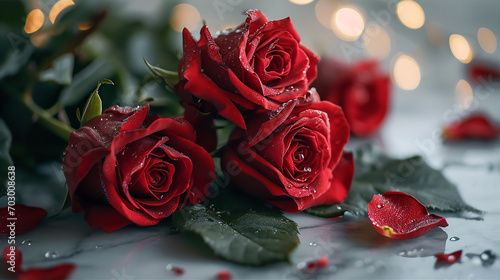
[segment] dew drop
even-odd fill
[[[311,167],[305,167],[304,170],[306,172],[311,172],[312,171]]]
[[[379,209],[384,207],[384,205],[383,204],[379,204],[378,203],[377,208],[379,208]]]
[[[316,242],[310,242],[309,245],[314,247],[318,245],[317,244]]]
[[[460,238],[456,236],[451,237],[449,240],[452,241],[456,241],[460,240]]]
[[[411,223],[415,223],[416,221],[416,219],[412,219],[411,222]]]
[[[291,188],[292,186],[290,183],[288,186],[287,184],[287,188]]]
[[[21,244],[24,245],[31,246],[33,244],[33,240],[29,239],[25,240],[23,240]]]
[[[102,249],[103,245],[96,245],[95,244],[94,249]]]
[[[59,253],[56,251],[47,251],[44,256],[46,257],[44,258],[51,259],[57,259],[55,258],[59,257]]]

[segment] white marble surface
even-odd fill
[[[291,263],[278,263],[260,267],[242,266],[225,261],[215,256],[202,243],[172,231],[167,222],[157,226],[140,228],[132,226],[110,233],[86,225],[82,214],[74,214],[67,210],[57,217],[44,220],[34,231],[18,236],[18,241],[26,241],[19,246],[24,253],[24,268],[53,266],[59,263],[68,262],[78,264],[70,279],[214,279],[217,271],[228,270],[235,279],[448,279],[498,279],[500,274],[500,260],[482,261],[477,255],[489,249],[496,257],[500,255],[500,140],[489,142],[471,142],[448,144],[433,140],[435,147],[422,150],[416,143],[431,138],[432,129],[439,128],[444,122],[442,115],[447,107],[454,104],[452,96],[441,94],[441,90],[422,87],[411,93],[395,91],[391,112],[380,133],[366,140],[353,139],[348,145],[351,149],[363,142],[372,142],[394,156],[403,156],[416,153],[423,155],[436,168],[442,169],[446,177],[457,185],[462,196],[470,205],[486,212],[482,221],[448,217],[449,227],[436,229],[420,237],[409,240],[391,240],[379,235],[373,229],[367,218],[346,215],[342,220],[327,220],[303,214],[286,214],[299,223],[301,245],[292,254]],[[63,188],[64,184],[55,163],[41,168],[41,174],[35,179],[22,172],[18,175],[20,187],[19,199],[27,204],[43,206],[53,213],[58,210],[53,207],[62,197],[48,195],[45,189]],[[436,266],[435,254],[441,252],[451,253],[457,250],[463,250],[461,261],[450,266]],[[496,87],[489,100],[480,104],[482,110],[499,120],[500,96]],[[299,268],[306,262],[327,255],[331,265],[308,274]],[[185,273],[180,277],[165,268],[170,264],[183,268]],[[1,239],[0,246],[6,246],[6,239]],[[452,237],[459,237],[453,242]]]

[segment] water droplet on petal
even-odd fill
[[[309,245],[314,247],[318,245],[317,244],[316,242],[310,242]]]
[[[456,236],[451,237],[449,240],[452,241],[456,241],[460,240],[460,238]]]
[[[379,209],[384,207],[384,205],[383,204],[379,204],[378,203],[377,208],[379,208]]]

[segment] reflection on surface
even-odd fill
[[[469,253],[466,254],[467,257],[477,264],[480,264],[485,267],[488,267],[493,265],[496,259],[496,255],[490,250],[486,250],[479,254]]]

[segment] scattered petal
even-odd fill
[[[231,280],[232,278],[231,274],[227,271],[224,270],[219,272],[218,271],[217,278],[215,279],[220,280]]]
[[[45,268],[31,268],[22,272],[18,274],[18,280],[63,280],[67,279],[76,267],[76,265],[72,264],[65,263],[53,267]]]
[[[174,274],[179,275],[183,275],[184,273],[184,269],[180,267],[172,265],[173,264],[168,264],[170,265],[167,265],[166,269],[173,272]]]
[[[435,257],[437,258],[437,262],[443,262],[447,263],[452,264],[456,262],[461,259],[460,258],[462,253],[462,250],[460,250],[449,254],[439,253],[441,254],[436,254]]]
[[[325,256],[320,257],[317,261],[316,260],[318,267],[325,267],[329,265],[329,261],[327,257]]]
[[[500,133],[500,128],[491,122],[487,116],[480,114],[474,114],[464,119],[451,124],[447,126],[443,129],[443,137],[447,140],[451,141],[455,140],[470,139],[492,139],[497,138]]]
[[[0,208],[0,221],[6,221],[6,223],[2,223],[0,227],[0,237],[9,235],[11,231],[10,222],[9,218],[17,218],[11,221],[16,225],[12,228],[15,228],[15,234],[17,235],[25,233],[30,231],[35,228],[42,219],[47,215],[47,211],[41,208],[36,207],[32,207],[21,204],[17,204],[12,207],[8,207]]]
[[[445,218],[432,214],[428,214],[427,208],[413,196],[402,192],[397,192],[389,191],[381,195],[374,195],[372,200],[368,205],[368,214],[374,228],[381,234],[388,237],[398,239],[407,239],[417,237],[439,226],[446,227],[448,224]]]

